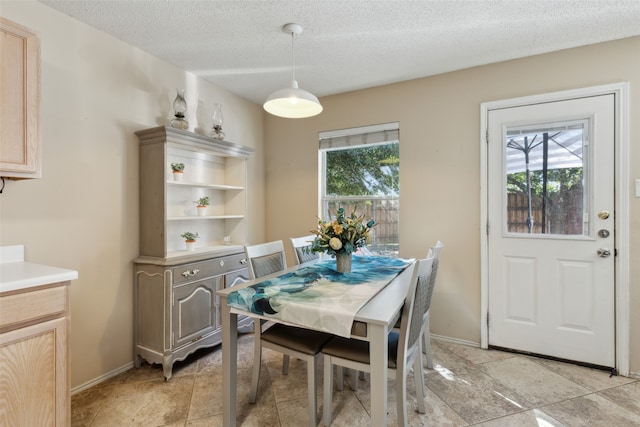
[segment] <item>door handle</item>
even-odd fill
[[[597,255],[600,257],[605,258],[610,256],[611,254],[610,249],[600,248],[597,250]]]

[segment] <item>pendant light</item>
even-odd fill
[[[303,28],[298,24],[290,23],[283,26],[282,30],[284,33],[291,34],[292,40],[292,81],[290,87],[276,91],[269,96],[263,106],[266,111],[276,116],[287,118],[305,118],[314,116],[321,113],[323,108],[316,96],[304,90],[299,88],[295,76],[295,36],[302,34]]]

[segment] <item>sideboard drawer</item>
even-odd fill
[[[177,266],[172,269],[174,285],[183,283],[208,277],[220,275],[246,267],[246,258],[244,254],[231,255],[193,263]]]
[[[213,276],[217,274],[217,259],[203,261],[182,265],[172,268],[173,278],[173,284],[175,285]]]

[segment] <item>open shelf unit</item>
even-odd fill
[[[229,250],[229,246],[243,246],[246,242],[246,208],[247,160],[253,150],[247,147],[198,135],[190,132],[169,127],[157,127],[136,133],[140,140],[140,225],[141,231],[140,256],[170,259],[183,256],[193,256],[195,252],[201,254],[212,253]],[[184,239],[180,235],[186,232],[198,233],[196,251],[188,252]],[[195,200],[207,196],[211,202],[203,216],[198,215]],[[171,163],[183,163],[185,166],[181,181],[175,181],[171,169]]]

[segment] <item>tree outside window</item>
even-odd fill
[[[338,208],[343,207],[348,215],[355,209],[358,214],[374,220],[377,224],[372,233],[372,241],[367,245],[367,249],[375,254],[397,256],[399,252],[399,175],[400,169],[399,142],[354,146],[322,150],[323,168],[324,175],[322,201],[323,218],[333,218]]]

